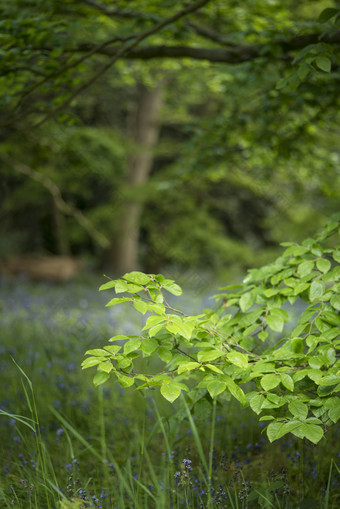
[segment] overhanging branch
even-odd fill
[[[280,48],[282,52],[282,57],[287,57],[290,52],[299,50],[307,46],[321,42],[333,45],[340,45],[340,31],[331,36],[326,36],[321,39],[321,34],[317,33],[297,36],[287,40],[273,41],[269,44],[255,45],[241,45],[227,48],[210,48],[187,46],[152,45],[136,48],[134,48],[125,55],[124,58],[131,59],[149,60],[159,58],[171,58],[175,59],[182,58],[188,58],[196,60],[203,60],[222,63],[237,64],[252,60],[268,55],[273,47]],[[117,53],[117,49],[110,47],[105,47],[97,53],[112,57]],[[91,43],[83,43],[76,49],[79,51],[90,51],[93,46]]]
[[[64,200],[58,186],[49,178],[25,164],[22,163],[5,154],[0,154],[0,159],[2,159],[4,163],[12,168],[17,172],[24,175],[41,184],[52,196],[55,206],[65,215],[71,216],[78,222],[80,226],[84,228],[92,239],[103,248],[108,247],[109,243],[108,239],[101,233],[97,231],[97,230],[91,221],[85,217],[83,213],[78,209]]]
[[[77,96],[89,87],[110,68],[114,65],[117,60],[129,54],[138,44],[152,35],[160,31],[165,27],[175,22],[189,14],[198,10],[211,1],[209,0],[200,0],[193,3],[178,11],[173,15],[164,19],[150,28],[136,35],[133,41],[129,42],[122,46],[112,55],[107,63],[101,67],[97,73],[90,79],[75,89],[65,101],[59,106],[47,114],[42,120],[37,123],[34,127],[38,127],[54,116],[65,107],[69,105],[73,100]]]

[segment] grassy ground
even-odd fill
[[[334,429],[320,445],[313,447],[289,437],[269,446],[255,415],[232,403],[220,408],[204,409],[193,415],[183,402],[172,406],[160,398],[156,390],[144,394],[122,389],[117,385],[108,384],[96,389],[92,384],[93,371],[81,371],[80,364],[87,349],[103,346],[109,337],[122,332],[131,332],[141,325],[137,314],[129,315],[124,307],[104,308],[108,296],[96,291],[101,281],[90,279],[61,286],[30,284],[22,280],[1,281],[0,404],[0,508],[71,509],[90,507],[104,508],[175,508],[180,507],[215,508],[336,508],[340,507],[339,442],[339,429]],[[188,295],[187,306],[197,306],[197,297]]]

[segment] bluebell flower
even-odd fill
[[[187,459],[183,459],[182,463],[184,464],[185,468],[189,471],[193,470],[192,469],[191,465],[192,461]]]

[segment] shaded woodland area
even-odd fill
[[[340,247],[339,243],[340,221],[340,0],[0,0],[0,438],[0,509],[182,509],[338,509],[340,497],[339,425],[340,415]]]
[[[118,274],[138,267],[154,273],[169,265],[215,272],[258,265],[271,258],[281,240],[299,240],[313,233],[339,206],[339,6],[337,1],[263,1],[229,2],[214,0],[182,3],[156,0],[120,2],[86,0],[58,1],[2,1],[1,48],[2,55],[1,112],[0,257],[5,260],[19,254],[70,255],[85,258],[92,267],[109,269]]]

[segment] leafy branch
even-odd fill
[[[266,430],[270,441],[276,440],[289,433],[317,444],[328,428],[340,419],[340,362],[339,358],[340,344],[340,247],[330,238],[338,236],[340,214],[334,216],[314,239],[308,239],[300,244],[284,243],[285,251],[275,262],[259,269],[250,270],[242,285],[227,286],[224,293],[214,296],[217,302],[222,301],[217,310],[208,310],[197,316],[188,316],[166,302],[163,293],[168,292],[180,297],[182,290],[177,284],[161,275],[144,274],[136,271],[125,274],[121,279],[108,281],[99,290],[115,290],[115,294],[124,294],[109,300],[108,307],[130,302],[136,310],[144,315],[148,313],[142,333],[138,336],[117,335],[109,340],[116,344],[85,352],[89,356],[82,364],[83,368],[98,366],[93,382],[97,385],[105,382],[113,375],[123,387],[135,386],[139,390],[159,386],[162,395],[170,402],[176,401],[182,391],[189,392],[188,397],[195,405],[206,393],[225,402],[232,396],[244,406],[248,406],[268,424]],[[136,370],[135,359],[147,357],[158,358],[165,363],[165,369],[150,374]],[[299,311],[298,319],[289,315],[286,310],[288,303]],[[253,351],[261,344],[261,354]],[[235,312],[227,313],[228,308],[233,308]],[[146,292],[150,295],[147,299],[142,295]]]

